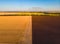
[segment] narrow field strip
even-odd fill
[[[44,12],[0,12],[0,16],[60,16],[60,13],[50,13],[46,12],[48,13]]]

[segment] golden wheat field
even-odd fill
[[[0,16],[0,44],[29,44],[27,43],[32,44],[32,35],[31,24],[32,20],[31,22],[31,16]]]

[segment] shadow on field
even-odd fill
[[[33,32],[32,36],[33,34],[33,38],[32,41],[33,39],[33,44],[60,44],[60,16],[32,16],[32,32],[33,30],[32,34]]]

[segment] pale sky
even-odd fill
[[[60,11],[60,0],[0,0],[0,11],[18,11],[27,10],[31,10],[29,8],[35,7],[39,8],[38,7],[42,9],[40,10],[49,10],[56,11],[54,10]],[[32,10],[33,10],[33,9],[32,8]]]

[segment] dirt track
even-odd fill
[[[33,44],[60,44],[60,16],[53,16],[55,17],[51,16],[33,16],[32,19],[32,24],[33,36]]]

